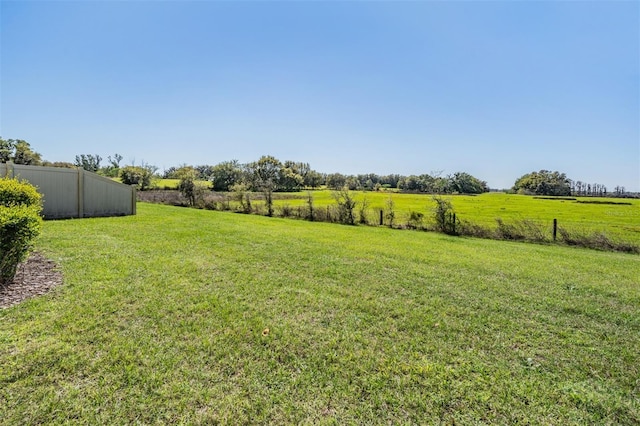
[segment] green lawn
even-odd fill
[[[639,424],[640,408],[640,256],[563,247],[450,237],[434,233],[404,232],[379,227],[354,227],[141,203],[136,216],[47,222],[37,247],[61,265],[66,282],[54,292],[0,312],[0,424],[177,424],[248,423],[405,424]]]
[[[559,225],[573,231],[584,232],[603,232],[615,239],[640,244],[640,199],[630,199],[578,197],[577,200],[582,202],[558,199],[554,200],[536,198],[529,196],[498,193],[488,193],[477,196],[461,195],[442,197],[450,200],[459,218],[484,226],[495,227],[497,217],[507,222],[530,220],[538,223],[551,234],[553,219],[558,219]],[[434,203],[430,194],[408,194],[388,192],[353,192],[360,205],[366,200],[371,221],[375,222],[380,210],[386,208],[389,198],[393,200],[398,225],[407,223],[411,211],[423,213],[427,217],[431,216]],[[301,206],[306,204],[307,192],[299,193],[277,194],[276,206]],[[336,203],[331,191],[312,191],[314,202],[318,208]],[[592,204],[593,201],[604,201],[629,204]]]

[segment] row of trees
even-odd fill
[[[274,157],[270,156],[263,156],[259,161],[243,164],[235,160],[222,162],[214,166],[209,165],[173,167],[165,171],[162,177],[170,179],[179,179],[185,167],[191,167],[195,172],[199,180],[207,180],[212,182],[212,190],[217,191],[231,191],[236,184],[246,184],[249,190],[259,190],[256,178],[256,170],[268,166],[273,176],[273,191],[295,192],[305,188],[317,188],[323,186],[335,190],[346,188],[350,190],[379,190],[385,188],[398,189],[409,192],[442,193],[480,193],[489,191],[487,183],[478,179],[467,173],[460,172],[444,177],[438,175],[432,176],[428,174],[404,176],[398,174],[378,175],[373,173],[353,175],[346,175],[339,173],[323,174],[312,169],[308,163],[289,161],[282,162]]]
[[[257,161],[243,164],[236,160],[224,161],[215,165],[182,166],[166,169],[161,177],[198,181],[211,181],[213,191],[236,191],[240,184],[245,191],[292,192],[307,188],[318,188],[323,186],[335,190],[377,190],[388,188],[411,192],[438,194],[456,193],[477,194],[489,191],[487,183],[465,172],[458,172],[444,177],[439,173],[403,176],[399,174],[379,175],[373,173],[353,175],[337,173],[325,174],[313,170],[307,162],[281,161],[272,156],[263,156]],[[77,167],[109,177],[119,177],[124,184],[136,185],[142,190],[150,189],[154,178],[159,176],[157,167],[148,164],[121,166],[123,156],[117,153],[107,157],[107,162],[103,165],[101,155],[87,154],[76,155],[75,162],[54,162],[44,161],[41,155],[32,149],[28,142],[18,139],[4,139],[0,138],[0,162],[10,161],[16,164],[37,165],[60,167]],[[511,190],[516,193],[552,196],[625,196],[625,187],[617,186],[610,193],[605,185],[570,180],[564,172],[541,170],[525,174],[516,180]]]
[[[621,197],[627,195],[624,186],[617,186],[610,193],[605,185],[597,183],[589,183],[578,180],[574,181],[570,179],[563,173],[556,171],[541,170],[526,174],[517,179],[512,189],[513,192],[524,194],[530,194],[550,196],[598,196],[602,197],[611,196]]]
[[[403,177],[397,174],[383,177],[373,174],[350,176],[335,173],[327,175],[323,175],[311,169],[308,163],[288,161],[283,162],[272,156],[263,156],[257,161],[241,165],[238,161],[227,161],[212,167],[196,167],[186,166],[171,170],[165,177],[180,179],[179,188],[193,206],[204,188],[197,186],[197,179],[208,178],[212,183],[213,191],[234,191],[240,203],[250,210],[250,199],[244,196],[244,192],[263,192],[268,216],[273,215],[273,192],[296,192],[305,187],[314,188],[324,185],[333,190],[358,190],[362,189],[377,190],[383,187],[393,187],[416,192],[443,193],[481,193],[489,190],[486,183],[466,173],[456,173],[445,178],[427,175]],[[205,170],[209,175],[203,176]]]

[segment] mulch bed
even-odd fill
[[[63,277],[56,264],[39,253],[33,251],[26,261],[19,265],[16,275],[13,281],[4,286],[0,286],[0,309],[6,308],[17,304],[28,298],[46,294],[54,287],[62,283]]]

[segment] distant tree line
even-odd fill
[[[224,161],[214,165],[181,166],[168,168],[159,176],[157,167],[147,164],[121,166],[123,156],[117,153],[107,157],[107,162],[103,164],[103,158],[96,154],[77,154],[74,162],[51,162],[43,160],[41,155],[32,149],[28,142],[18,139],[4,139],[0,137],[0,162],[12,162],[16,164],[37,165],[56,167],[80,168],[109,177],[121,179],[124,184],[137,185],[140,190],[152,189],[154,177],[181,179],[187,178],[196,181],[209,181],[214,192],[235,192],[240,184],[245,191],[264,192],[265,196],[275,192],[292,192],[323,187],[338,191],[343,189],[375,191],[385,189],[395,189],[407,192],[438,194],[478,194],[490,191],[487,183],[465,172],[458,172],[445,176],[438,173],[403,176],[399,174],[379,175],[374,173],[351,175],[339,173],[321,173],[312,169],[308,163],[287,160],[283,162],[272,156],[263,156],[259,160],[243,164],[236,160]],[[605,185],[570,180],[564,172],[541,170],[525,174],[516,180],[510,191],[522,194],[553,196],[629,196],[623,186],[616,186],[611,193]]]
[[[626,191],[624,186],[618,186],[614,187],[613,192],[609,192],[606,186],[602,184],[596,183],[588,183],[580,181],[570,181],[571,191],[571,195],[578,196],[590,196],[605,197],[610,196],[621,197],[625,195]]]
[[[570,179],[563,173],[556,171],[541,170],[525,174],[516,180],[510,191],[516,193],[530,195],[559,196],[582,196],[605,197],[610,196],[619,197],[628,196],[623,186],[616,186],[612,192],[609,192],[606,186],[598,183],[589,183],[578,180],[574,181]]]
[[[467,173],[459,172],[445,177],[426,174],[405,176],[398,174],[380,175],[373,173],[353,175],[347,175],[340,173],[321,173],[312,169],[308,163],[291,161],[281,161],[271,156],[264,156],[257,161],[243,164],[236,160],[225,161],[213,166],[208,165],[172,167],[163,172],[163,179],[178,179],[183,168],[190,167],[197,172],[198,179],[211,181],[213,191],[232,191],[235,185],[244,183],[249,191],[260,191],[260,187],[264,187],[259,178],[262,169],[268,165],[272,173],[269,185],[274,192],[293,192],[308,188],[326,187],[333,190],[366,190],[397,189],[408,192],[419,192],[436,194],[457,193],[477,194],[489,191],[487,183]]]

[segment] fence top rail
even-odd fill
[[[93,178],[109,184],[130,187],[130,185],[126,185],[104,176],[102,176],[92,172],[86,171],[80,167],[76,168],[57,167],[45,166],[37,166],[16,164],[8,162],[6,163],[0,163],[0,171],[4,175],[10,172],[16,177],[19,177],[19,172],[22,170],[35,170],[54,173],[58,173],[75,174],[82,173]]]
[[[35,170],[44,171],[52,173],[66,173],[68,174],[73,173],[77,174],[79,169],[73,168],[54,167],[46,166],[35,166],[18,164],[10,163],[0,163],[0,170],[7,168],[6,171],[13,171],[13,174],[18,175],[19,171],[24,170]]]

